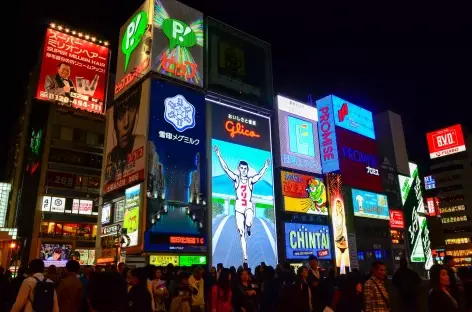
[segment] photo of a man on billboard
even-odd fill
[[[70,92],[76,92],[72,79],[69,79],[71,73],[71,69],[70,65],[64,62],[60,62],[57,67],[57,74],[53,75],[47,75],[44,84],[44,89],[48,92],[53,94],[66,96],[70,98]]]

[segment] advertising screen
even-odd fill
[[[107,71],[109,54],[109,49],[105,46],[100,45],[83,39],[68,33],[62,32],[55,29],[49,28],[46,32],[45,44],[43,50],[42,58],[40,62],[41,66],[36,97],[40,99],[53,102],[57,104],[84,110],[99,114],[103,114],[106,89],[107,85]]]
[[[372,113],[369,111],[351,103],[335,96],[332,96],[332,100],[334,113],[335,117],[335,124],[338,126],[356,133],[371,139],[376,139],[375,135],[373,119]]]
[[[204,241],[204,231],[206,220],[206,210],[203,201],[207,193],[206,154],[206,136],[205,101],[203,93],[158,81],[153,81],[151,95],[151,106],[149,126],[148,157],[147,214],[147,221],[145,239],[145,248],[152,251],[173,249],[189,251],[205,251],[205,244],[184,244],[180,241],[178,249],[170,240],[171,236],[195,237]]]
[[[372,218],[379,219],[390,220],[388,205],[387,197],[384,195],[365,191],[356,189],[352,189],[352,199],[354,211],[354,215],[360,217]]]
[[[374,191],[381,192],[383,191],[381,178],[379,172],[379,166],[377,154],[377,146],[375,141],[366,137],[341,128],[337,128],[336,132],[341,171],[343,174],[343,182],[347,185],[358,188]]]
[[[158,267],[164,267],[168,265],[168,264],[172,264],[174,266],[179,266],[179,256],[169,255],[150,255],[150,257],[149,264]]]
[[[47,267],[51,265],[55,265],[57,267],[65,267],[67,261],[68,261],[72,251],[72,245],[68,244],[51,244],[45,243],[41,244],[40,259],[44,261],[45,266]]]
[[[79,261],[80,265],[94,265],[95,257],[95,250],[85,249],[75,249],[75,252],[78,252],[80,255]]]
[[[140,7],[126,22],[120,29],[119,36],[119,44],[117,61],[116,80],[114,94],[115,92],[115,99],[119,96],[135,83],[149,71],[151,67],[151,58],[152,26],[153,1],[147,0]]]
[[[204,51],[204,22],[202,13],[174,0],[156,0],[152,19],[153,23],[152,56],[152,69],[161,74],[167,76],[198,86],[203,87],[203,81],[204,69],[203,65]]]
[[[140,190],[141,184],[139,184],[125,190],[125,212],[123,224],[123,228],[126,229],[126,232],[130,239],[130,247],[138,245],[140,222]]]
[[[270,125],[270,119],[266,117],[228,106],[212,103],[212,109],[212,196],[212,244],[213,264],[222,263],[226,266],[238,266],[245,260],[250,267],[254,267],[264,262],[268,265],[275,265],[277,261],[274,194],[273,189],[273,178]]]
[[[146,142],[148,111],[147,82],[145,82],[123,98],[119,99],[111,108],[107,110],[106,152],[103,191],[104,194],[125,188],[130,185],[144,180],[144,157]]]
[[[431,160],[432,159],[445,156],[465,151],[466,149],[464,138],[461,125],[459,124],[453,126],[427,133],[427,141]]]
[[[207,16],[207,59],[208,77],[206,77],[208,89],[220,94],[272,110],[274,100],[272,76],[272,57],[270,44],[256,38],[242,31]]]
[[[180,266],[195,266],[193,265],[203,266],[207,264],[207,257],[205,256],[179,256]]]
[[[425,189],[428,190],[436,188],[435,182],[436,183],[435,179],[431,174],[430,176],[426,176],[424,177],[425,185]]]
[[[282,194],[284,199],[284,211],[289,212],[304,213],[313,214],[328,215],[327,200],[327,196],[325,184],[322,178],[285,171],[281,171]]]
[[[281,162],[282,167],[294,169],[312,173],[322,173],[319,144],[318,131],[318,113],[316,108],[281,96],[277,96],[278,108],[278,117],[280,144]]]
[[[319,118],[318,125],[318,130],[321,158],[323,173],[328,173],[338,171],[340,167],[338,156],[338,148],[334,120],[335,118],[332,104],[331,95],[317,101],[316,100]]]
[[[6,183],[0,182],[0,227],[4,227],[5,225],[6,217],[9,201],[9,197],[11,189],[11,185],[10,183]]]
[[[404,229],[404,220],[403,211],[399,210],[389,210],[390,218],[390,228],[400,229]]]
[[[306,260],[311,255],[315,256],[319,259],[323,260],[332,258],[331,254],[330,241],[331,234],[327,225],[304,224],[296,223],[285,223],[285,238],[286,256],[287,260]]]
[[[334,248],[336,259],[336,266],[339,270],[340,274],[346,274],[346,267],[350,267],[350,261],[348,245],[348,236],[346,224],[346,215],[345,210],[342,178],[340,174],[328,174],[327,176],[328,190],[330,206],[330,214],[332,219],[334,243],[335,244]]]
[[[410,177],[399,176],[401,190],[402,192],[402,198],[404,198],[404,207],[405,225],[408,232],[407,240],[410,252],[410,262],[425,262],[425,269],[429,269],[433,264],[431,249],[431,244],[429,236],[429,232],[425,215],[426,211],[425,211],[421,187],[421,181],[419,177],[417,165],[411,162],[409,163],[410,171]]]
[[[101,224],[106,224],[110,223],[111,219],[111,204],[105,204],[107,205],[103,205],[102,209],[101,220]]]

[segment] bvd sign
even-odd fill
[[[453,126],[438,130],[433,132],[427,133],[427,141],[431,159],[449,155],[465,151],[466,149],[462,129],[460,124],[458,124]]]

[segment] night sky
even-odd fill
[[[333,4],[329,1],[301,1],[279,2],[261,0],[249,1],[184,0],[183,2],[211,16],[272,44],[274,80],[275,92],[306,102],[310,93],[315,100],[329,94],[335,94],[353,103],[375,112],[389,109],[402,115],[410,160],[419,161],[428,159],[424,132],[455,123],[462,123],[472,130],[472,118],[466,112],[472,105],[470,94],[472,88],[472,23],[470,17],[471,8],[454,4],[454,8],[448,8],[446,4],[439,6],[413,4],[393,6],[386,6],[385,2],[357,4],[355,0],[345,4]],[[116,57],[119,28],[143,1],[137,0],[116,1],[104,0],[67,3],[67,9],[62,8],[65,2],[56,0],[34,1],[28,0],[24,4],[27,9],[21,13],[21,28],[15,28],[15,44],[21,44],[21,51],[15,51],[15,57],[21,57],[14,79],[16,105],[9,105],[7,111],[13,117],[1,125],[3,133],[8,133],[22,106],[29,72],[38,59],[38,54],[45,27],[49,21],[54,21],[110,41],[113,50],[112,71],[116,65]],[[3,136],[0,142],[0,149],[6,150],[10,138]],[[19,34],[20,29],[28,29],[27,33]],[[5,164],[5,155],[0,158],[0,163]]]

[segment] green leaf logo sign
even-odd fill
[[[183,22],[175,19],[167,18],[169,19],[164,20],[162,24],[162,28],[164,33],[169,39],[169,50],[172,50],[178,45],[182,47],[191,47],[195,45],[197,40],[196,35],[192,29],[187,25]]]
[[[133,52],[136,48],[142,39],[145,33],[148,23],[148,17],[146,12],[143,11],[136,14],[131,21],[127,27],[124,35],[122,40],[121,49],[125,57],[124,71],[126,71],[128,66],[130,57]]]

